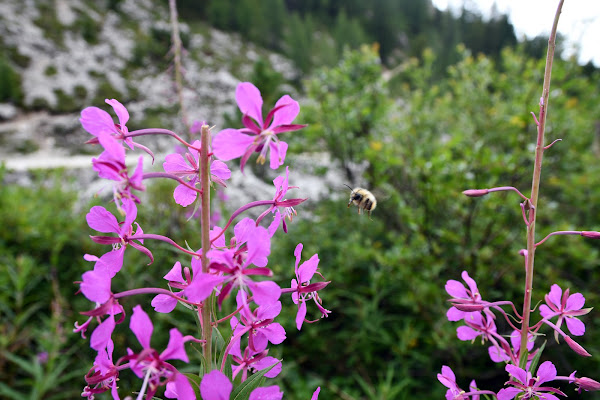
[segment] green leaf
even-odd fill
[[[533,358],[529,369],[531,371],[536,371],[541,355],[544,349],[547,342],[548,341],[544,341],[544,342],[540,347]]]

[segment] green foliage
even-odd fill
[[[345,171],[347,178],[351,184],[357,183],[351,167],[368,148],[377,122],[384,115],[389,100],[382,76],[382,67],[375,49],[363,46],[360,51],[346,52],[345,57],[336,68],[324,68],[316,72],[313,78],[307,81],[306,86],[308,97],[317,104],[304,114],[309,124],[307,136],[315,141],[324,141],[328,149],[336,149],[330,153],[340,162]]]
[[[85,220],[73,220],[74,195],[61,189],[60,181],[67,183],[59,172],[54,176],[39,172],[33,175],[32,180],[38,184],[34,189],[3,184],[3,189],[0,193],[0,223],[3,228],[0,233],[0,370],[0,392],[4,398],[22,399],[57,398],[73,398],[79,395],[81,387],[72,384],[75,379],[81,379],[88,369],[74,354],[92,354],[87,345],[71,332],[77,307],[85,307],[76,299],[71,298],[75,289],[72,282],[78,280],[85,263],[81,256],[89,247],[79,241]],[[0,170],[0,181],[4,181],[5,170]]]
[[[387,99],[387,84],[379,75],[375,56],[367,51],[349,53],[337,67],[319,71],[306,85],[309,98],[316,102],[302,112],[311,121],[304,144],[304,151],[328,151],[342,167],[367,163],[363,176],[352,177],[378,193],[378,206],[370,220],[346,209],[344,200],[321,201],[307,220],[295,219],[291,234],[272,248],[289,256],[298,240],[303,242],[307,256],[318,251],[321,271],[332,282],[323,294],[324,307],[334,311],[326,322],[303,328],[303,335],[292,335],[283,355],[299,360],[299,368],[327,378],[324,387],[348,398],[371,398],[388,390],[391,398],[430,398],[443,396],[444,387],[432,383],[442,364],[451,365],[460,379],[476,378],[481,387],[501,388],[506,379],[502,366],[493,366],[487,355],[487,348],[457,341],[454,324],[446,322],[447,302],[443,287],[447,279],[459,279],[463,269],[476,279],[484,298],[491,300],[511,299],[519,306],[523,295],[523,259],[517,253],[526,243],[518,196],[506,192],[471,200],[460,193],[464,189],[515,186],[527,194],[531,178],[536,127],[529,111],[537,111],[543,76],[543,61],[534,61],[515,51],[504,50],[498,63],[484,56],[473,57],[462,47],[460,62],[448,69],[448,78],[440,81],[432,75],[436,59],[432,52],[423,53],[422,62],[409,59],[396,79],[400,97],[393,103]],[[571,229],[595,230],[599,224],[598,145],[594,116],[599,110],[597,83],[572,62],[557,61],[554,68],[547,132],[548,141],[564,139],[546,152],[538,214],[538,239],[553,231]],[[598,305],[599,296],[593,282],[599,281],[598,245],[592,241],[573,237],[549,240],[536,253],[535,301],[542,300],[554,282],[584,294],[588,306]],[[578,357],[568,348],[549,341],[544,354],[555,361],[567,358],[569,362],[558,362],[559,373],[567,375],[573,370],[598,371],[598,361]],[[388,379],[388,366],[403,365],[402,379]],[[581,343],[598,350],[592,334]],[[585,322],[594,327],[600,319],[590,315]],[[293,326],[293,315],[289,315],[289,326]],[[327,363],[320,362],[327,353]]]
[[[99,43],[99,33],[101,29],[100,23],[95,20],[87,14],[80,14],[76,20],[73,25],[77,32],[81,33],[80,34],[87,43],[93,45]]]

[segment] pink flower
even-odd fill
[[[119,124],[115,124],[111,116],[106,112],[97,107],[88,107],[82,110],[80,121],[84,129],[94,136],[97,140],[107,152],[117,159],[124,159],[125,151],[119,140],[124,141],[133,150],[134,144],[131,138],[127,138],[128,131],[126,124],[129,119],[129,115],[127,110],[121,103],[114,99],[109,100],[105,99],[106,103],[112,106],[119,120]]]
[[[446,291],[452,298],[450,301],[455,305],[447,311],[447,317],[449,321],[459,321],[465,318],[472,312],[478,312],[483,310],[485,305],[479,292],[475,281],[470,277],[466,271],[463,271],[461,275],[464,281],[467,283],[468,289],[466,289],[463,283],[455,280],[448,280],[445,286]]]
[[[223,281],[223,286],[218,297],[218,304],[221,305],[224,298],[228,296],[232,289],[237,287],[245,291],[248,289],[252,292],[254,300],[258,305],[267,305],[276,302],[280,297],[281,289],[275,282],[269,281],[254,282],[250,277],[254,275],[265,276],[272,276],[272,271],[266,267],[268,261],[267,257],[270,253],[270,236],[266,228],[259,226],[250,218],[246,218],[237,223],[234,229],[235,237],[234,245],[230,248],[222,250],[211,250],[207,255],[211,261],[209,269],[223,275],[205,274],[198,274],[208,279],[214,279],[206,284],[202,283],[204,278],[197,280],[197,285],[191,284],[186,291],[186,295],[190,296],[194,290],[205,290],[210,286],[214,287]]]
[[[143,157],[139,156],[137,166],[134,172],[130,175],[127,167],[125,163],[125,157],[119,158],[114,157],[111,153],[105,151],[97,158],[93,158],[92,163],[93,169],[98,172],[99,177],[115,181],[113,188],[115,202],[121,210],[122,199],[127,198],[131,199],[137,203],[140,203],[140,199],[136,196],[132,194],[131,190],[145,191],[145,187],[142,183],[143,177]]]
[[[175,381],[176,377],[179,373],[167,360],[178,359],[188,364],[189,360],[184,347],[184,343],[194,338],[188,336],[184,337],[175,327],[170,330],[170,338],[166,349],[160,353],[150,346],[150,342],[153,331],[153,325],[149,317],[143,310],[139,304],[133,310],[133,314],[130,321],[130,328],[144,349],[135,355],[129,348],[128,351],[129,367],[139,378],[143,379],[149,383],[147,395],[148,398],[152,397],[155,393],[159,386],[165,385],[170,381]],[[188,380],[187,385],[190,385]]]
[[[264,121],[262,115],[263,101],[259,89],[249,82],[243,82],[238,85],[236,91],[236,100],[239,108],[243,115],[242,123],[246,128],[238,129],[226,129],[219,132],[213,140],[213,152],[219,158],[226,161],[241,157],[241,171],[253,151],[259,153],[257,162],[264,163],[270,149],[270,167],[275,170],[284,163],[286,152],[288,147],[287,143],[280,141],[277,135],[283,132],[299,130],[307,125],[291,124],[298,114],[300,109],[299,104],[288,95],[281,97],[277,102],[275,106],[268,114]]]
[[[113,397],[113,399],[119,399],[117,388],[117,384],[119,373],[117,366],[114,365],[113,360],[113,355],[114,345],[111,339],[106,347],[99,350],[92,367],[85,377],[87,385],[80,396],[92,398],[97,394],[110,390]]]
[[[577,371],[574,371],[569,377],[569,381],[576,384],[578,388],[578,393],[581,393],[582,389],[586,391],[600,391],[600,382],[598,382],[593,379],[586,377],[577,378],[575,375]]]
[[[555,367],[552,362],[546,361],[540,365],[537,371],[537,376],[533,377],[531,371],[526,371],[514,365],[510,364],[506,365],[505,369],[511,375],[511,379],[507,383],[509,387],[501,389],[497,395],[498,400],[511,400],[520,393],[524,393],[524,398],[532,398],[536,397],[547,400],[559,400],[554,394],[566,396],[563,392],[555,388],[544,386],[541,384],[554,380],[557,376],[557,372]]]
[[[298,304],[298,310],[296,318],[297,329],[300,330],[305,320],[307,310],[306,301],[313,300],[321,312],[322,317],[327,317],[330,311],[322,307],[322,301],[317,292],[327,286],[331,282],[320,282],[311,284],[310,281],[315,273],[321,274],[317,272],[319,260],[318,255],[314,254],[310,259],[304,262],[299,267],[298,265],[301,258],[301,254],[303,247],[302,243],[297,245],[294,253],[296,257],[295,268],[296,279],[292,279],[290,288],[295,290],[292,294],[292,299],[295,304]],[[314,321],[306,321],[309,322],[316,322]]]
[[[163,168],[167,172],[185,180],[190,186],[194,186],[199,182],[200,168],[199,158],[200,152],[195,149],[189,149],[189,153],[185,153],[185,157],[177,153],[167,155],[163,164]],[[225,186],[224,180],[230,179],[231,173],[227,166],[221,161],[217,160],[213,160],[210,164],[211,181]],[[176,203],[184,207],[193,203],[196,199],[198,193],[185,185],[181,184],[174,190],[174,196]],[[192,145],[197,148],[200,148],[200,141],[196,140]]]
[[[479,400],[479,394],[470,395],[457,386],[455,375],[451,368],[447,366],[442,366],[441,374],[437,374],[437,378],[442,384],[448,388],[445,396],[447,400]],[[469,388],[476,392],[476,384],[473,379]]]
[[[230,322],[234,337],[238,336],[237,340],[232,340],[232,346],[239,346],[239,337],[249,331],[248,343],[251,350],[257,353],[265,350],[269,342],[273,344],[280,344],[285,340],[286,336],[285,329],[278,323],[272,321],[280,314],[282,307],[280,301],[265,305],[260,306],[252,312],[247,305],[247,301],[245,292],[240,291],[236,297],[238,308],[241,307],[240,314],[240,320],[233,316]]]
[[[146,248],[138,243],[134,242],[133,224],[137,216],[137,208],[132,200],[125,198],[123,201],[123,208],[125,212],[125,221],[120,225],[114,215],[101,206],[96,206],[92,207],[86,217],[88,224],[92,229],[105,233],[116,233],[119,237],[103,236],[90,236],[93,241],[102,244],[109,244],[113,246],[113,250],[103,255],[100,259],[107,267],[113,276],[121,269],[123,262],[124,251],[128,244],[137,249],[145,254],[153,261],[152,253]],[[144,233],[136,222],[137,228],[135,235]],[[139,241],[143,244],[143,239]]]
[[[275,187],[275,195],[273,199],[274,203],[257,218],[257,223],[260,223],[265,216],[270,213],[275,213],[273,222],[270,224],[268,229],[271,236],[273,236],[281,224],[284,232],[287,233],[287,226],[285,220],[287,217],[291,222],[294,215],[298,215],[293,207],[305,201],[307,199],[285,199],[288,189],[298,188],[295,186],[289,186],[289,167],[286,167],[286,177],[280,176],[276,177],[273,182]]]
[[[545,298],[546,304],[540,306],[540,313],[544,319],[549,319],[558,316],[556,326],[559,330],[564,320],[568,329],[574,336],[582,336],[585,332],[585,324],[576,317],[584,315],[590,312],[591,308],[582,309],[585,302],[585,298],[581,293],[569,294],[569,289],[565,290],[564,294],[558,284],[552,285],[550,293],[546,294]],[[558,342],[558,332],[555,331],[555,338]]]

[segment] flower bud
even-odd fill
[[[490,190],[486,189],[469,189],[462,192],[465,195],[471,197],[480,197],[488,194]]]
[[[579,389],[582,389],[588,391],[596,391],[600,390],[600,383],[590,378],[584,377],[580,378],[575,378],[575,384],[579,386]]]
[[[593,239],[600,239],[600,232],[592,231],[582,231],[580,234],[581,236]]]
[[[578,354],[582,356],[589,357],[592,355],[588,352],[580,345],[572,339],[567,335],[565,335],[564,338],[569,347]]]
[[[483,311],[485,307],[484,306],[480,304],[468,303],[455,303],[454,306],[457,309],[464,312],[472,312]]]

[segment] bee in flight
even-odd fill
[[[361,210],[366,210],[370,218],[371,212],[376,208],[377,202],[375,196],[368,190],[363,188],[357,187],[353,189],[350,186],[346,185],[351,191],[348,207],[352,204],[356,205],[358,209],[358,214],[361,214]]]

